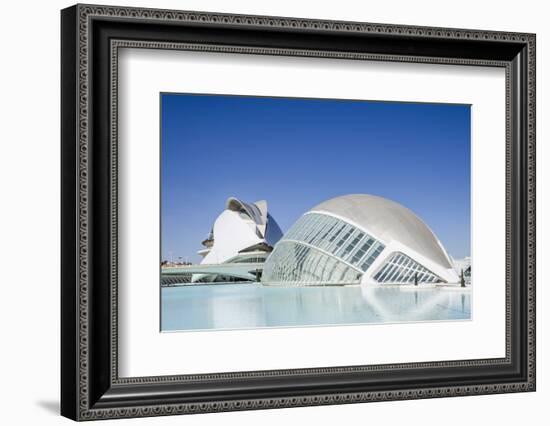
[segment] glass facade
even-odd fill
[[[305,285],[310,284],[316,285],[358,283],[365,272],[384,249],[384,245],[363,231],[344,221],[328,215],[314,213],[310,213],[301,217],[284,236],[283,240],[278,243],[269,257],[265,265],[262,279],[266,284],[277,283]]]
[[[399,284],[414,283],[416,274],[418,283],[433,283],[441,281],[439,277],[410,258],[402,253],[395,252],[382,268],[381,270],[374,275],[374,280],[380,283],[397,283]]]

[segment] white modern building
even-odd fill
[[[354,194],[333,198],[318,205],[303,215],[275,246],[265,263],[262,278],[263,284],[272,285],[392,284],[434,283],[458,283],[459,278],[449,255],[435,235],[424,222],[408,209],[397,203],[381,197],[363,194]]]
[[[267,209],[267,202],[263,200],[252,203],[247,203],[231,196],[227,201],[225,209],[216,219],[207,239],[202,242],[204,248],[198,251],[203,258],[199,265],[193,265],[179,268],[173,272],[191,273],[193,282],[220,279],[256,280],[263,269],[263,264],[276,243],[282,236],[282,231]]]

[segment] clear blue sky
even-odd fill
[[[401,203],[421,217],[436,234],[452,256],[458,258],[470,255],[470,106],[462,105],[251,97],[207,95],[161,94],[161,180],[162,259],[180,257],[196,262],[201,259],[196,253],[209,232],[216,217],[223,211],[226,199],[231,196],[250,202],[267,199],[269,211],[285,232],[301,214],[322,201],[340,195],[355,193],[375,194]]]

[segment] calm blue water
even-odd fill
[[[339,287],[267,287],[260,284],[234,284],[229,285],[202,285],[161,288],[161,331],[240,329],[274,327],[305,326],[349,324],[443,320],[463,320],[470,319],[471,305],[471,291],[461,291],[432,288],[419,289],[390,287],[386,288],[363,288],[359,286]]]

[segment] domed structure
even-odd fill
[[[265,284],[298,285],[365,284],[402,284],[413,283],[458,282],[459,278],[453,267],[452,261],[440,242],[424,222],[408,209],[395,202],[377,196],[362,194],[353,194],[338,197],[325,201],[304,214],[279,241],[265,263],[262,280]]]

